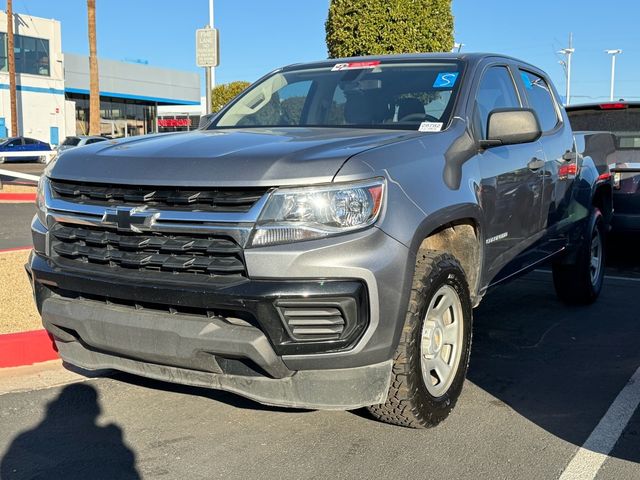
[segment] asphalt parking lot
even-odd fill
[[[0,203],[0,249],[17,248],[32,245],[30,230],[30,225],[31,219],[35,213],[35,205],[31,203]]]
[[[474,340],[470,371],[463,395],[450,418],[438,428],[421,432],[377,423],[363,411],[341,412],[295,411],[265,407],[231,394],[156,382],[118,373],[70,385],[0,395],[0,478],[40,478],[292,478],[558,478],[599,423],[640,365],[639,328],[636,299],[640,293],[640,257],[634,251],[638,238],[614,238],[605,286],[600,300],[591,307],[570,308],[556,301],[549,273],[539,270],[488,294],[475,313]],[[640,412],[634,414],[595,478],[604,479],[640,479]],[[34,206],[29,210],[13,215],[31,217]],[[0,204],[0,216],[7,219],[5,206]],[[23,235],[21,226],[16,228],[16,239]]]
[[[34,162],[7,162],[0,165],[0,169],[8,170],[23,173],[34,175],[41,175],[46,165],[40,163]],[[12,180],[6,176],[0,178],[1,180],[6,181]]]

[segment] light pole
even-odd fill
[[[566,68],[566,97],[565,104],[568,105],[570,104],[571,94],[571,64],[572,54],[576,51],[573,47],[573,35],[574,34],[570,33],[569,40],[569,47],[567,48],[561,49],[558,53],[565,55],[566,59],[564,65]]]
[[[614,92],[615,74],[616,56],[622,53],[622,49],[611,49],[609,50],[604,50],[607,54],[611,55],[612,60],[611,65],[611,75],[610,96],[610,101],[614,101]]]
[[[566,61],[562,62],[566,69],[566,95],[565,104],[568,105],[570,104],[571,94],[571,63],[572,55],[576,50],[573,48],[566,48],[559,51],[558,53],[562,54],[566,56]]]
[[[206,105],[205,112],[206,114],[210,114],[212,111],[212,91],[215,85],[215,67],[205,67],[205,89],[206,87],[205,98]],[[212,29],[214,28],[214,0],[209,0],[209,22],[208,27]]]

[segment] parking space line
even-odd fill
[[[640,403],[640,368],[638,368],[618,395],[598,424],[584,443],[578,450],[561,475],[559,480],[581,480],[594,479],[623,432],[626,426]]]

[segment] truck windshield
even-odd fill
[[[274,73],[251,87],[228,107],[208,128],[303,127],[332,127],[398,129],[437,131],[447,127],[461,81],[463,63],[458,61],[418,62],[401,62],[370,61],[366,62],[337,63],[325,66],[301,68]]]
[[[625,105],[624,108],[607,109],[595,108],[579,108],[567,111],[573,131],[604,131],[611,132],[615,135],[617,143],[617,149],[621,150],[626,149],[640,149],[640,106],[630,105]]]

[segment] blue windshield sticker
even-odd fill
[[[433,85],[434,88],[453,88],[455,84],[459,74],[459,72],[440,72],[434,82]]]
[[[519,72],[521,73],[521,77],[523,81],[526,88],[530,90],[533,88],[533,84],[531,80],[526,72]]]

